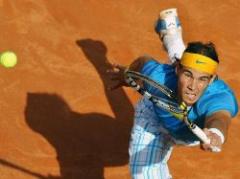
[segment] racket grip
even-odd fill
[[[207,136],[203,131],[203,130],[196,125],[192,128],[192,131],[202,142],[206,144],[210,144],[210,140]],[[221,149],[215,146],[212,146],[211,148],[212,152],[220,152],[221,150]]]
[[[195,125],[193,129],[192,127],[192,131],[203,143],[207,144],[210,144],[210,140],[203,131],[203,130],[196,125]]]

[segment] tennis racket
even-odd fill
[[[127,84],[134,89],[154,103],[157,106],[170,113],[178,119],[184,122],[187,126],[202,142],[206,144],[210,144],[210,140],[203,131],[203,130],[194,123],[188,119],[188,114],[187,105],[183,102],[179,105],[178,101],[177,103],[177,98],[174,92],[170,89],[165,86],[158,83],[146,76],[141,74],[141,73],[129,70],[125,70],[125,79]],[[166,97],[160,97],[150,93],[150,92],[145,89],[143,84],[146,84],[157,90],[159,92]],[[220,148],[216,147],[211,147],[212,151],[216,152],[220,152],[221,150]]]

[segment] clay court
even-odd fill
[[[167,56],[154,29],[154,24],[159,12],[167,8],[176,7],[183,27],[183,34],[185,42],[194,41],[210,41],[214,42],[219,53],[220,61],[219,76],[227,82],[235,92],[238,99],[240,99],[240,62],[239,58],[240,40],[240,18],[239,14],[240,4],[238,0],[221,1],[217,0],[199,0],[195,1],[183,0],[120,0],[67,0],[0,0],[0,51],[11,50],[16,52],[19,60],[17,66],[11,69],[0,68],[0,97],[0,179],[33,179],[37,178],[90,179],[130,179],[128,167],[128,143],[133,120],[133,108],[139,97],[132,89],[121,89],[111,92],[106,89],[109,82],[105,72],[109,67],[109,61],[126,65],[140,55],[149,54],[163,63],[167,62]],[[232,122],[227,142],[224,146],[223,152],[217,154],[203,151],[197,147],[193,148],[180,147],[175,149],[170,160],[170,171],[175,179],[233,179],[240,178],[240,140],[239,136],[240,126],[239,114]]]

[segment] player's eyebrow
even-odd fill
[[[203,79],[210,80],[212,76],[213,75],[205,75],[205,74],[197,78],[199,79]],[[185,68],[183,68],[183,72],[187,72],[188,73],[192,76],[194,76],[192,72],[189,70]]]

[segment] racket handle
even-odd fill
[[[203,143],[207,144],[210,144],[210,140],[201,128],[200,128],[196,125],[194,125],[193,129],[192,127],[192,131]],[[212,146],[211,149],[213,152],[220,152],[221,150],[221,149],[215,146]]]

